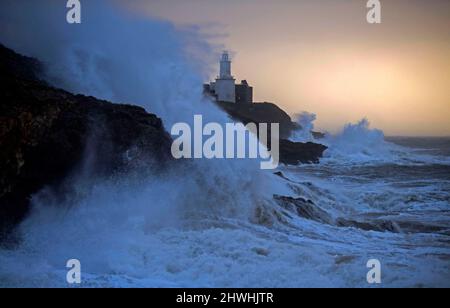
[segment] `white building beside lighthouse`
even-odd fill
[[[220,62],[220,66],[219,75],[214,82],[205,85],[205,92],[215,97],[217,101],[223,102],[236,103],[252,103],[253,95],[253,90],[244,79],[241,84],[237,85],[235,83],[235,79],[231,73],[231,61],[228,52],[224,51],[221,57]]]

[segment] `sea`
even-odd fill
[[[230,202],[221,196],[222,204],[214,197],[198,200],[193,204],[181,204],[185,209],[173,208],[161,211],[161,204],[181,203],[178,198],[194,198],[183,190],[170,194],[166,185],[158,186],[159,180],[144,184],[135,190],[115,184],[102,184],[84,197],[75,208],[65,209],[48,203],[49,197],[36,197],[37,209],[21,226],[23,241],[18,248],[0,250],[0,286],[7,287],[331,287],[450,287],[450,138],[396,137],[383,138],[369,129],[364,122],[346,128],[353,131],[350,141],[345,141],[346,132],[325,141],[330,146],[320,164],[282,167],[267,174],[268,184],[264,189],[267,195],[281,195],[308,201],[312,209],[301,211],[269,201],[254,212],[245,211],[246,202],[239,196],[234,206],[240,213],[221,210]],[[66,262],[71,259],[80,260],[82,270],[81,285],[67,283]],[[380,283],[368,283],[369,260],[380,261]],[[355,146],[355,130],[361,135],[362,145]],[[185,212],[184,216],[175,218],[174,211]],[[145,185],[158,187],[146,191]],[[196,191],[196,195],[212,193]]]
[[[95,179],[85,170],[74,174],[68,181],[63,199],[47,187],[32,196],[32,211],[17,229],[18,245],[0,248],[0,287],[368,287],[450,287],[450,138],[386,137],[382,130],[372,128],[367,120],[344,125],[340,131],[316,140],[310,134],[315,116],[305,116],[301,124],[304,130],[291,137],[293,141],[314,141],[328,146],[320,163],[295,166],[279,166],[277,170],[260,170],[259,162],[251,160],[198,160],[182,162],[163,174],[152,174],[152,168],[135,170],[107,179]],[[110,1],[83,1],[84,22],[75,26],[65,23],[66,8],[46,1],[30,2],[9,1],[1,4],[4,27],[0,27],[0,41],[17,52],[39,59],[44,65],[42,78],[55,87],[115,102],[138,105],[161,118],[168,132],[174,123],[191,121],[196,114],[201,114],[206,122],[226,123],[232,121],[203,96],[202,84],[217,72],[217,60],[223,46],[217,46],[200,26],[185,27],[141,14],[134,14]],[[73,264],[80,264],[80,284],[72,283]],[[29,15],[23,12],[33,12],[33,27],[29,27]],[[263,65],[259,74],[265,74]]]

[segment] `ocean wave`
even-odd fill
[[[198,161],[164,175],[141,177],[131,172],[110,180],[78,178],[70,186],[72,191],[62,199],[45,189],[33,197],[33,211],[19,227],[21,242],[11,249],[0,249],[0,286],[67,286],[65,262],[73,258],[81,260],[83,287],[135,286],[156,287],[256,287],[366,286],[367,260],[374,257],[380,258],[387,267],[382,281],[388,286],[414,286],[419,282],[430,286],[448,286],[448,238],[441,234],[427,234],[419,232],[409,235],[391,230],[363,215],[375,211],[390,211],[397,204],[396,210],[420,209],[421,205],[431,206],[439,200],[444,204],[449,193],[433,185],[408,186],[406,191],[391,185],[406,182],[391,179],[385,174],[376,175],[381,182],[389,180],[389,186],[366,178],[366,174],[340,174],[343,164],[355,165],[392,162],[421,163],[420,156],[412,155],[407,149],[385,141],[382,131],[370,129],[368,121],[364,120],[356,124],[349,124],[337,136],[326,136],[322,141],[329,146],[322,163],[315,166],[281,167],[285,177],[258,170],[258,164],[245,160]],[[82,24],[65,32],[46,13],[46,7],[41,0],[38,5],[16,11],[19,25],[22,12],[35,12],[35,24],[47,27],[48,39],[28,34],[29,29],[17,28],[11,41],[20,42],[25,53],[55,63],[48,71],[49,80],[72,91],[114,100],[138,104],[163,117],[165,126],[181,120],[186,121],[198,112],[220,122],[227,119],[225,115],[202,100],[200,72],[195,69],[185,55],[185,40],[191,38],[198,43],[196,33],[179,32],[175,26],[160,21],[134,20],[117,13],[108,1],[96,1],[94,5],[104,5],[85,12],[100,12],[90,18],[96,19],[97,31]],[[273,195],[279,195],[278,200],[291,202],[284,207]],[[306,207],[299,210],[293,200]],[[124,45],[129,53],[124,57]],[[82,5],[93,5],[90,0]],[[202,41],[199,48],[206,46]]]
[[[291,141],[304,142],[317,142],[325,145],[329,148],[324,152],[324,156],[320,163],[325,164],[343,165],[372,164],[384,164],[393,163],[403,165],[439,164],[450,165],[450,155],[433,155],[438,152],[439,148],[433,148],[433,144],[430,144],[428,148],[420,148],[408,147],[405,142],[398,144],[391,138],[387,138],[382,130],[370,127],[370,123],[368,119],[363,119],[356,123],[347,123],[340,132],[335,134],[326,133],[324,138],[315,139],[312,132],[316,115],[308,113],[302,113],[296,117],[297,122],[303,129],[295,131],[291,137]],[[411,145],[415,145],[412,141]]]

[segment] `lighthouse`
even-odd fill
[[[231,70],[231,62],[229,58],[228,52],[224,51],[226,52],[223,52],[220,62],[220,75],[219,73],[220,78],[225,79],[232,79]]]
[[[220,102],[234,103],[241,104],[253,104],[253,88],[248,84],[246,80],[242,80],[241,84],[236,84],[233,76],[231,72],[231,61],[228,52],[224,51],[221,56],[220,61],[219,74],[215,81],[204,85],[204,92],[213,97]]]
[[[235,80],[231,73],[231,61],[228,52],[224,51],[221,57],[220,62],[220,71],[219,75],[216,79],[216,81],[214,86],[218,101],[236,103],[235,84]]]

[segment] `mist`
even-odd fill
[[[203,97],[202,81],[210,69],[209,63],[216,50],[194,28],[182,29],[162,20],[154,20],[124,11],[110,1],[84,1],[82,8],[83,15],[81,25],[68,25],[65,19],[66,9],[63,3],[52,1],[5,1],[1,3],[0,22],[6,26],[0,29],[0,41],[18,52],[42,60],[45,70],[44,79],[51,84],[69,91],[116,102],[139,105],[161,117],[167,131],[177,121],[192,122],[194,114],[202,114],[207,121],[226,122],[229,118],[213,104]],[[78,255],[92,274],[123,270],[121,265],[134,262],[130,246],[153,245],[148,237],[156,229],[206,227],[211,220],[231,218],[252,221],[255,205],[266,199],[260,190],[264,185],[258,162],[246,160],[181,161],[175,169],[169,169],[163,174],[153,175],[151,170],[132,170],[110,179],[91,179],[89,172],[80,172],[68,180],[72,191],[63,199],[46,189],[33,196],[31,216],[18,228],[23,241],[16,261],[9,267],[17,274],[31,256],[40,264],[38,275],[45,275],[46,266],[58,267],[58,261]],[[9,264],[8,254],[2,254],[2,264]]]

